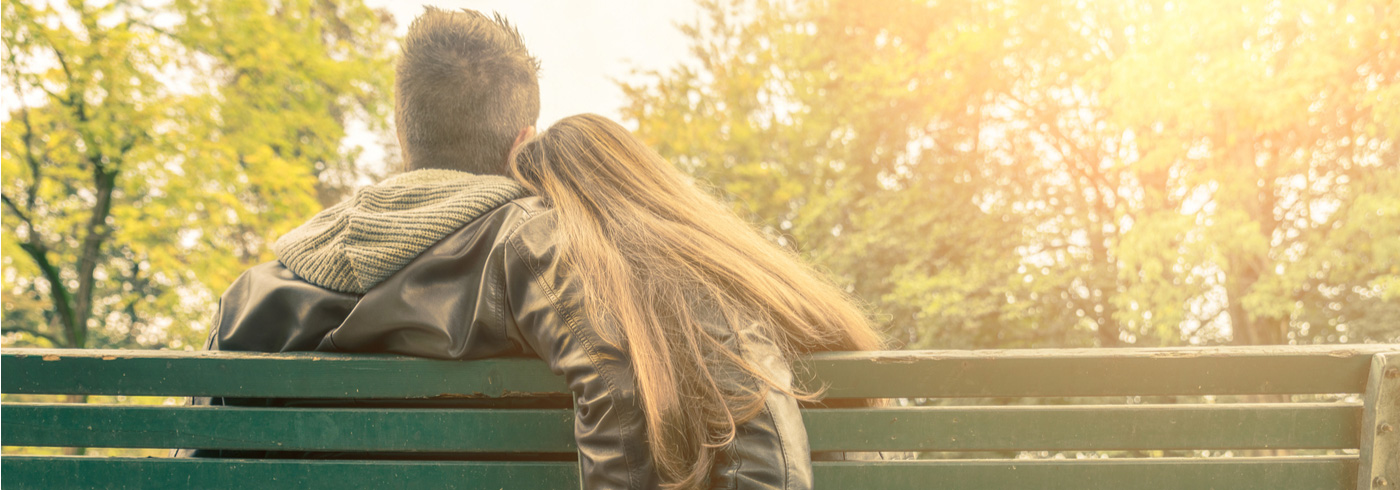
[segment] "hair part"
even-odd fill
[[[426,12],[412,21],[402,45],[402,54],[397,64],[395,86],[395,120],[402,139],[407,169],[441,168],[481,174],[505,175],[508,155],[520,129],[534,125],[539,115],[538,61],[529,54],[517,29],[498,13],[493,19],[473,10],[449,11],[428,7]]]
[[[754,328],[775,343],[789,363],[802,353],[831,350],[874,350],[883,347],[883,340],[854,300],[787,250],[777,246],[617,123],[595,114],[568,117],[521,146],[511,160],[511,174],[555,209],[563,256],[572,274],[585,278],[583,303],[589,317],[606,341],[626,348],[634,371],[647,425],[648,443],[663,481],[671,488],[696,488],[705,481],[718,453],[733,441],[738,426],[759,414],[770,388],[810,401],[815,396],[776,384],[745,359],[715,328]]]

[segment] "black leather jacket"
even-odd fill
[[[432,358],[470,360],[497,356],[536,355],[547,362],[555,373],[564,376],[575,400],[575,430],[585,489],[654,489],[659,483],[645,436],[646,427],[627,353],[603,341],[583,311],[580,279],[571,274],[558,255],[553,212],[532,197],[514,200],[483,215],[432,246],[399,271],[362,295],[327,290],[298,278],[276,261],[247,270],[222,296],[216,329],[210,335],[210,349],[271,352],[304,351],[391,353]],[[709,483],[712,488],[747,489],[807,489],[813,485],[806,434],[795,400],[774,389],[760,415],[739,427],[735,443],[716,461]],[[729,325],[715,325],[732,333],[748,360],[766,369],[771,379],[791,382],[792,373],[771,341],[751,331],[735,332]]]

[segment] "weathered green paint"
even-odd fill
[[[1326,449],[1357,448],[1361,408],[1358,404],[1222,404],[1216,405],[1017,406],[1005,407],[952,407],[884,409],[827,409],[803,412],[812,450],[957,451],[997,450],[1247,449],[1309,448]]]
[[[1001,351],[912,351],[815,354],[799,369],[809,387],[827,386],[826,397],[997,397],[1258,394],[1360,393],[1364,388],[1371,355],[1397,346],[1350,345],[1228,348],[1019,350]],[[550,373],[543,363],[530,359],[493,359],[462,362],[379,356],[310,353],[260,354],[223,352],[124,351],[8,349],[1,355],[0,374],[6,393],[348,398],[416,398],[440,396],[494,397],[533,394],[566,394],[562,379]],[[112,369],[118,359],[122,369]]]
[[[1372,362],[1365,398],[1365,410],[1360,429],[1360,463],[1356,489],[1361,490],[1392,490],[1400,488],[1400,351],[1377,354]]]
[[[1135,349],[1047,349],[992,351],[917,351],[830,353],[810,357],[807,386],[830,385],[827,396],[837,398],[1131,396],[1140,395],[1361,393],[1373,353],[1397,349],[1395,345],[1341,345],[1337,346],[1269,346],[1213,348]]]
[[[1386,489],[1397,485],[1392,475],[1400,475],[1395,418],[1400,402],[1396,361],[1398,345],[1237,348],[835,353],[811,356],[800,370],[808,386],[826,385],[828,397],[1004,397],[1247,394],[1365,393],[1365,404],[1284,404],[944,407],[877,409],[821,409],[804,411],[813,450],[1043,450],[1361,448],[1360,457],[1085,460],[966,460],[815,463],[818,488],[1065,489]],[[9,349],[0,354],[4,393],[271,397],[328,399],[324,403],[385,404],[371,408],[160,407],[4,404],[0,418],[4,445],[147,447],[192,447],[287,450],[528,453],[573,451],[570,410],[555,408],[569,396],[563,382],[536,359],[499,359],[463,362],[362,355],[119,351],[64,351]],[[360,488],[365,487],[578,488],[577,463],[545,462],[214,460],[5,456],[1,473],[5,488]],[[397,408],[395,403],[430,398],[436,403],[507,404],[545,400],[534,408]]]
[[[576,463],[532,462],[307,461],[271,460],[216,460],[8,456],[0,461],[5,489],[91,488],[120,489],[182,488],[277,489],[416,488],[498,489],[503,488],[578,488]],[[967,460],[813,463],[817,488],[824,490],[912,489],[967,490],[1019,489],[1058,490],[1119,490],[1127,488],[1148,488],[1157,490],[1350,490],[1355,486],[1356,457],[1312,457],[1308,458],[1155,459],[1147,460]]]
[[[6,446],[32,446],[178,448],[319,451],[508,452],[575,452],[572,410],[488,409],[345,409],[139,406],[119,405],[5,404],[0,410],[1,439]]]
[[[374,489],[428,489],[447,488],[471,490],[579,488],[578,465],[572,462],[486,462],[238,460],[5,456],[0,462],[0,485],[7,490],[30,489],[188,489],[272,490],[277,489],[317,490]]]
[[[1191,459],[1177,458],[1093,460],[964,460],[814,463],[814,475],[818,490],[916,489],[959,490],[1114,490],[1137,489],[1164,490],[1352,490],[1356,461],[1355,457],[1298,457],[1294,458],[1257,458]]]
[[[281,398],[419,398],[440,396],[463,397],[494,397],[568,394],[564,382],[537,359],[505,358],[464,362],[385,356],[307,353],[285,354],[156,351],[8,349],[0,355],[0,380],[6,393],[131,395],[230,396]]]
[[[947,407],[876,409],[816,409],[803,411],[812,451],[904,451],[1186,449],[1357,448],[1361,407],[1355,404],[1231,404],[1227,405],[1166,405]],[[575,452],[572,434],[573,414],[568,410],[332,409],[36,404],[7,404],[0,408],[3,444],[13,446],[118,447],[283,450],[455,452]]]

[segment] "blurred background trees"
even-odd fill
[[[763,2],[709,3],[709,17],[686,28],[694,42],[694,61],[627,86],[631,104],[624,111],[649,143],[728,197],[776,238],[806,254],[841,278],[907,346],[917,348],[1309,343],[1400,340],[1400,75],[1400,6],[1388,1],[1052,1],[938,2],[830,0],[779,4]]]
[[[866,303],[900,345],[911,348],[1039,347],[1400,341],[1400,7],[1387,0],[1175,0],[1071,1],[751,0],[704,2],[705,17],[683,28],[693,41],[693,55],[670,69],[628,78],[623,119],[660,152],[713,188],[774,238],[829,271]],[[179,0],[167,3],[4,4],[5,86],[19,102],[3,126],[3,316],[7,345],[190,347],[220,292],[244,268],[269,258],[265,245],[375,171],[361,164],[346,131],[388,136],[394,20],[355,1]]]
[[[328,203],[335,202],[361,171],[355,159],[358,149],[341,144],[349,124],[384,130],[390,105],[393,19],[359,5],[319,1],[291,2],[178,0],[166,3],[118,2],[83,3],[6,2],[3,7],[6,90],[16,103],[3,127],[3,331],[18,344],[63,347],[183,347],[202,342],[204,325],[222,290],[245,268],[271,258],[265,245]]]

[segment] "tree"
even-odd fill
[[[751,216],[780,243],[800,251],[836,275],[856,295],[875,306],[894,334],[911,346],[958,346],[1035,345],[1047,338],[1069,339],[1070,322],[1040,325],[1029,321],[1058,312],[1037,312],[1039,305],[1008,300],[1027,292],[1017,271],[1021,230],[1027,226],[1005,200],[989,199],[998,182],[1014,178],[1010,165],[989,165],[981,122],[995,94],[1006,88],[992,64],[1000,50],[991,32],[959,33],[955,26],[978,22],[990,14],[988,6],[959,4],[937,9],[897,3],[862,4],[854,2],[793,12],[762,3],[745,10],[736,5],[708,4],[709,22],[687,28],[695,43],[696,62],[625,89],[631,100],[623,115],[636,121],[641,135],[663,153],[727,196],[740,212]],[[950,36],[958,47],[928,51],[908,36]],[[955,72],[936,68],[943,65],[962,67]]]
[[[1400,339],[1395,320],[1400,309],[1394,284],[1400,261],[1400,219],[1395,190],[1400,172],[1400,132],[1395,108],[1400,89],[1400,43],[1395,30],[1400,8],[1390,2],[1313,1],[1278,3],[1249,1],[1220,6],[1211,2],[1186,2],[1138,7],[1135,34],[1103,95],[1114,108],[1113,124],[1135,131],[1139,148],[1149,148],[1173,180],[1178,194],[1199,196],[1200,202],[1185,209],[1204,256],[1192,265],[1220,297],[1229,318],[1228,339],[1237,344]]]
[[[706,4],[709,17],[689,27],[695,60],[624,87],[631,101],[624,113],[652,145],[726,196],[776,237],[830,270],[883,316],[890,331],[913,347],[962,347],[1395,340],[1400,296],[1395,290],[1400,253],[1395,203],[1397,58],[1394,7],[1384,2],[1120,2],[865,2],[839,1],[784,4],[742,1]]]
[[[355,179],[357,149],[343,145],[347,125],[359,123],[383,133],[391,78],[392,19],[355,2],[303,1],[279,2],[182,0],[154,7],[132,2],[70,3],[66,6],[4,3],[5,80],[15,99],[3,132],[3,247],[4,329],[9,339],[30,344],[75,347],[188,346],[216,304],[215,297],[245,267],[270,258],[265,244],[319,208],[318,198],[332,200]]]

